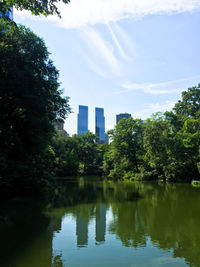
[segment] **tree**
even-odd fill
[[[1,1],[0,6],[0,13],[4,14],[8,11],[10,7],[14,6],[16,9],[23,10],[28,10],[32,12],[32,14],[37,15],[46,15],[44,16],[55,14],[59,16],[60,18],[60,13],[56,5],[56,3],[61,2],[61,1],[66,4],[70,2],[70,0],[19,0],[4,0],[6,1]]]
[[[80,161],[82,168],[83,175],[84,174],[92,175],[96,173],[96,170],[98,173],[98,166],[96,165],[98,156],[97,147],[98,147],[97,143],[98,137],[94,134],[89,131],[88,131],[84,134],[80,135],[76,135],[73,137],[77,140],[78,144],[77,151],[78,157]]]
[[[180,142],[179,144],[175,137],[175,134],[171,128],[169,122],[163,118],[162,119],[158,118],[152,117],[154,119],[148,119],[145,126],[144,135],[144,142],[145,156],[144,158],[145,162],[144,166],[146,171],[150,177],[158,179],[159,178],[174,178],[173,176],[175,172],[173,164],[175,162],[174,153],[178,154],[181,149]]]
[[[176,103],[173,109],[175,113],[176,114],[181,117],[185,118],[189,117],[193,118],[197,115],[196,114],[200,109],[200,84],[197,86],[193,86],[195,87],[190,88],[189,87],[187,91],[182,92],[182,100],[179,100],[177,104]]]
[[[57,133],[53,138],[51,143],[53,150],[55,154],[55,172],[56,176],[62,176],[77,175],[79,166],[79,161],[77,153],[77,147],[78,145],[77,141],[73,138],[68,137],[66,138],[61,137],[59,133]]]
[[[97,145],[97,136],[88,131],[84,134],[80,135],[76,135],[76,134],[71,137],[63,138],[58,134],[53,137],[51,145],[53,150],[55,154],[55,171],[56,175],[61,176],[77,175],[78,173],[82,175],[98,175],[102,174],[103,156],[107,148],[108,144],[103,144]]]
[[[4,30],[4,24],[0,24],[0,97],[0,137],[1,141],[0,146],[0,176],[6,179],[9,177],[25,177],[37,176],[41,169],[37,167],[43,162],[50,150],[48,148],[52,137],[54,133],[54,122],[56,119],[63,120],[70,109],[68,102],[69,98],[62,98],[62,91],[58,89],[60,85],[58,81],[59,74],[53,63],[49,58],[49,53],[45,45],[44,41],[28,29],[22,26],[18,27],[8,27]]]
[[[108,134],[111,141],[110,147],[104,158],[104,171],[112,177],[119,178],[123,177],[126,172],[134,172],[139,173],[139,166],[141,162],[142,158],[143,138],[143,125],[141,120],[137,119],[133,120],[132,118],[123,118],[115,127],[114,129],[109,131]]]
[[[144,134],[145,164],[144,165],[146,170],[150,176],[160,178],[174,180],[185,180],[190,181],[198,178],[198,171],[197,166],[199,159],[200,135],[200,131],[199,124],[198,120],[192,118],[188,118],[184,121],[183,126],[179,123],[181,118],[176,115],[176,114],[168,112],[166,117],[161,120],[159,118],[155,119],[147,120],[145,129]],[[168,119],[172,117],[172,120]]]

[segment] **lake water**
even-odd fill
[[[83,266],[87,267],[104,266],[136,267],[183,266],[200,267],[200,188],[194,188],[188,184],[140,183],[129,183],[102,181],[92,178],[88,179],[78,178],[60,182],[59,189],[49,203],[35,200],[24,200],[16,199],[0,205],[0,267],[45,267],[49,266],[64,267]]]

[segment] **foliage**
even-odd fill
[[[60,176],[77,175],[77,174],[92,175],[102,174],[102,166],[103,156],[105,152],[107,144],[103,144],[99,145],[97,143],[97,136],[89,131],[82,135],[75,135],[72,137],[64,138],[58,135],[54,136],[52,143],[52,147],[55,153],[56,168],[55,166],[56,175]]]
[[[52,173],[48,167],[48,162],[52,155],[49,149],[50,141],[54,133],[54,122],[56,119],[63,120],[70,109],[67,98],[62,98],[62,92],[59,88],[58,75],[58,70],[54,67],[53,63],[49,58],[49,54],[43,40],[41,39],[28,29],[22,26],[16,27],[9,26],[5,31],[5,24],[0,24],[0,89],[0,137],[1,141],[0,146],[0,171],[1,183],[9,179],[23,178],[36,179],[38,181]]]
[[[79,161],[76,149],[77,145],[76,142],[77,141],[72,138],[63,138],[59,134],[55,135],[52,141],[52,147],[54,151],[55,155],[55,172],[56,176],[62,176],[75,175],[78,173],[79,165]]]
[[[108,132],[109,137],[112,141],[109,150],[105,156],[104,167],[105,172],[109,177],[114,178],[119,178],[124,176],[126,172],[130,171],[139,172],[139,166],[142,161],[143,131],[143,126],[142,121],[138,119],[134,120],[131,118],[123,118],[115,127],[114,129]]]
[[[192,180],[192,186],[196,187],[200,187],[200,181],[198,180]]]
[[[58,2],[62,2],[66,4],[70,2],[70,0],[19,0],[4,0],[6,1],[1,1],[0,6],[0,13],[4,14],[10,9],[8,8],[13,6],[17,9],[22,10],[26,10],[31,11],[32,14],[36,15],[40,15],[42,14],[46,16],[49,15],[55,14],[59,16],[60,18],[60,13],[56,5]]]
[[[97,136],[94,134],[88,131],[84,134],[80,135],[74,135],[74,139],[77,140],[78,145],[77,150],[78,155],[81,165],[82,163],[82,168],[81,172],[85,174],[92,174],[95,172],[96,168],[96,161],[98,156],[97,151]]]
[[[188,181],[199,177],[200,163],[200,84],[196,87],[193,87],[182,93],[182,99],[176,104],[171,112],[162,113],[158,112],[152,115],[151,118],[146,120],[145,125],[142,124],[140,120],[126,119],[121,120],[113,130],[109,131],[109,135],[111,142],[107,151],[104,156],[103,168],[108,177],[115,179],[134,179],[138,180],[145,179],[145,180],[154,179]]]
[[[175,113],[176,114],[180,117],[184,118],[182,119],[190,117],[191,118],[195,118],[195,117],[199,111],[200,105],[200,84],[197,85],[199,86],[195,86],[191,88],[190,89],[189,87],[187,91],[182,92],[182,100],[179,100],[177,104],[176,103],[173,109]]]

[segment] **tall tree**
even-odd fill
[[[49,53],[45,45],[44,41],[28,29],[22,26],[17,28],[8,26],[5,32],[4,24],[0,24],[0,113],[0,177],[6,178],[11,177],[18,177],[31,176],[31,174],[37,173],[39,164],[43,161],[45,151],[49,151],[48,148],[51,138],[54,133],[54,121],[57,119],[63,120],[70,109],[67,98],[62,98],[62,92],[59,88],[60,85],[58,81],[59,74],[49,57]]]
[[[187,91],[182,92],[182,100],[179,100],[177,104],[176,103],[173,109],[175,113],[179,116],[181,116],[186,119],[188,117],[194,118],[199,110],[200,110],[200,84],[197,86],[193,86],[195,87],[190,88],[189,87]]]
[[[141,162],[141,158],[143,145],[143,125],[141,120],[137,119],[128,118],[128,119],[123,118],[115,127],[114,129],[109,131],[108,133],[111,140],[110,148],[108,152],[107,152],[105,156],[104,167],[105,172],[111,176],[117,178],[123,177],[126,172],[139,172],[139,166]]]
[[[97,142],[98,137],[94,134],[89,131],[88,130],[85,134],[79,135],[75,135],[74,137],[77,141],[78,142],[77,151],[78,157],[82,166],[82,172],[85,174],[95,174],[95,170],[96,172],[98,168],[96,165],[96,163],[98,158],[98,154],[97,147],[98,147]]]

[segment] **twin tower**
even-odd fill
[[[99,139],[99,143],[105,143],[106,141],[105,128],[105,124],[104,109],[102,108],[95,108],[95,133],[98,137]],[[83,134],[87,132],[88,130],[88,106],[79,105],[78,122],[78,128],[77,130],[78,134]]]

